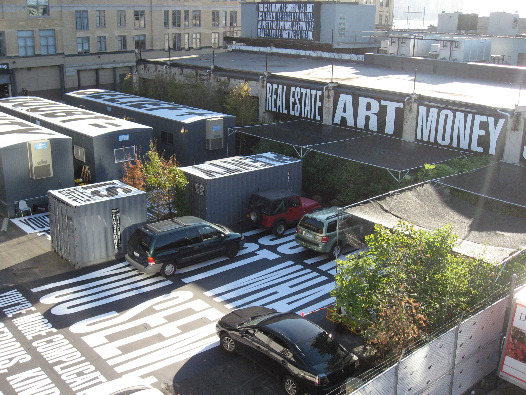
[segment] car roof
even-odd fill
[[[324,331],[322,328],[308,320],[294,313],[277,313],[279,314],[274,314],[267,319],[261,322],[260,326],[265,327],[274,332],[279,334],[290,341],[296,344],[300,344],[307,340],[311,339]]]
[[[267,199],[271,200],[289,197],[293,196],[297,196],[297,194],[286,190],[274,190],[270,191],[265,191],[254,193],[254,195],[257,195]]]
[[[187,226],[198,224],[206,224],[207,222],[199,218],[191,216],[185,216],[161,221],[147,224],[145,225],[145,229],[151,232],[156,234],[180,228]]]
[[[321,221],[323,221],[332,218],[337,218],[340,207],[334,206],[333,207],[325,208],[320,210],[316,210],[312,212],[305,215],[306,216],[317,219]],[[339,215],[342,216],[346,214],[344,214]]]

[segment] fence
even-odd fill
[[[442,394],[459,395],[464,393],[486,376],[497,369],[501,353],[501,343],[505,329],[505,318],[510,298],[509,295],[499,299],[488,307],[460,323],[400,360],[387,369],[379,367],[365,373],[360,377],[363,382],[367,382],[355,390],[347,391],[354,395],[387,394]],[[368,377],[378,374],[368,381]],[[505,290],[499,292],[503,297]]]
[[[500,345],[503,334],[503,325],[508,301],[507,297],[500,300],[484,310],[464,321],[439,337],[401,360],[396,364],[352,393],[357,395],[368,394],[462,394],[488,374],[497,369],[500,355]]]

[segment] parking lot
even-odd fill
[[[4,313],[3,326],[32,358],[5,368],[7,374],[3,376],[2,390],[4,394],[17,393],[14,376],[37,368],[42,370],[42,380],[47,378],[52,385],[66,392],[87,388],[102,380],[109,380],[122,376],[140,376],[159,389],[174,388],[175,393],[188,394],[210,393],[212,387],[216,393],[249,394],[279,393],[280,385],[275,379],[242,358],[225,354],[219,350],[214,322],[234,308],[252,305],[264,305],[280,311],[293,311],[303,314],[333,331],[333,324],[326,319],[324,308],[332,302],[331,293],[336,264],[327,255],[305,250],[294,242],[294,229],[289,229],[281,239],[267,231],[240,224],[247,237],[246,245],[234,259],[218,258],[185,268],[169,280],[159,276],[148,276],[133,270],[121,260],[77,269],[57,256],[51,249],[45,226],[45,214],[35,218],[25,217],[20,227],[10,220],[7,231],[0,233],[2,282],[0,286],[0,303]],[[78,357],[77,365],[89,368],[84,384],[69,381],[58,370],[58,362],[35,346],[57,335]],[[29,339],[22,323],[30,318],[39,321],[37,327],[48,328]],[[359,338],[350,334],[337,334],[349,348],[360,345]]]

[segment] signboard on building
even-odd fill
[[[319,121],[323,121],[323,91],[322,87],[304,85],[300,86],[295,84],[278,82],[267,82],[266,87],[266,111],[310,120]]]
[[[403,123],[403,110],[404,102],[402,99],[394,100],[385,96],[374,96],[370,94],[362,94],[348,90],[337,90],[334,95],[333,118],[333,125],[341,126],[354,127],[359,129],[397,137],[402,137]]]
[[[515,384],[520,387],[526,388],[526,298],[526,288],[517,293],[514,305],[511,311],[510,323],[507,330],[506,345],[502,355],[498,373],[500,377]]]
[[[290,39],[299,40],[319,40],[319,31],[316,27],[319,23],[319,4],[314,3],[300,2],[296,3],[290,2],[281,3],[277,2],[269,3],[258,3],[257,8],[257,37],[262,38]]]

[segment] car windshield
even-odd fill
[[[301,220],[298,226],[312,232],[322,234],[324,225],[323,222],[320,221],[312,217],[308,216],[304,216]]]
[[[348,354],[327,332],[320,332],[317,336],[298,344],[298,348],[302,351],[304,361],[310,366],[317,367],[320,372],[334,370]]]
[[[270,201],[258,195],[252,195],[249,204],[249,208],[258,210],[262,213],[264,214],[269,215],[270,209]]]

